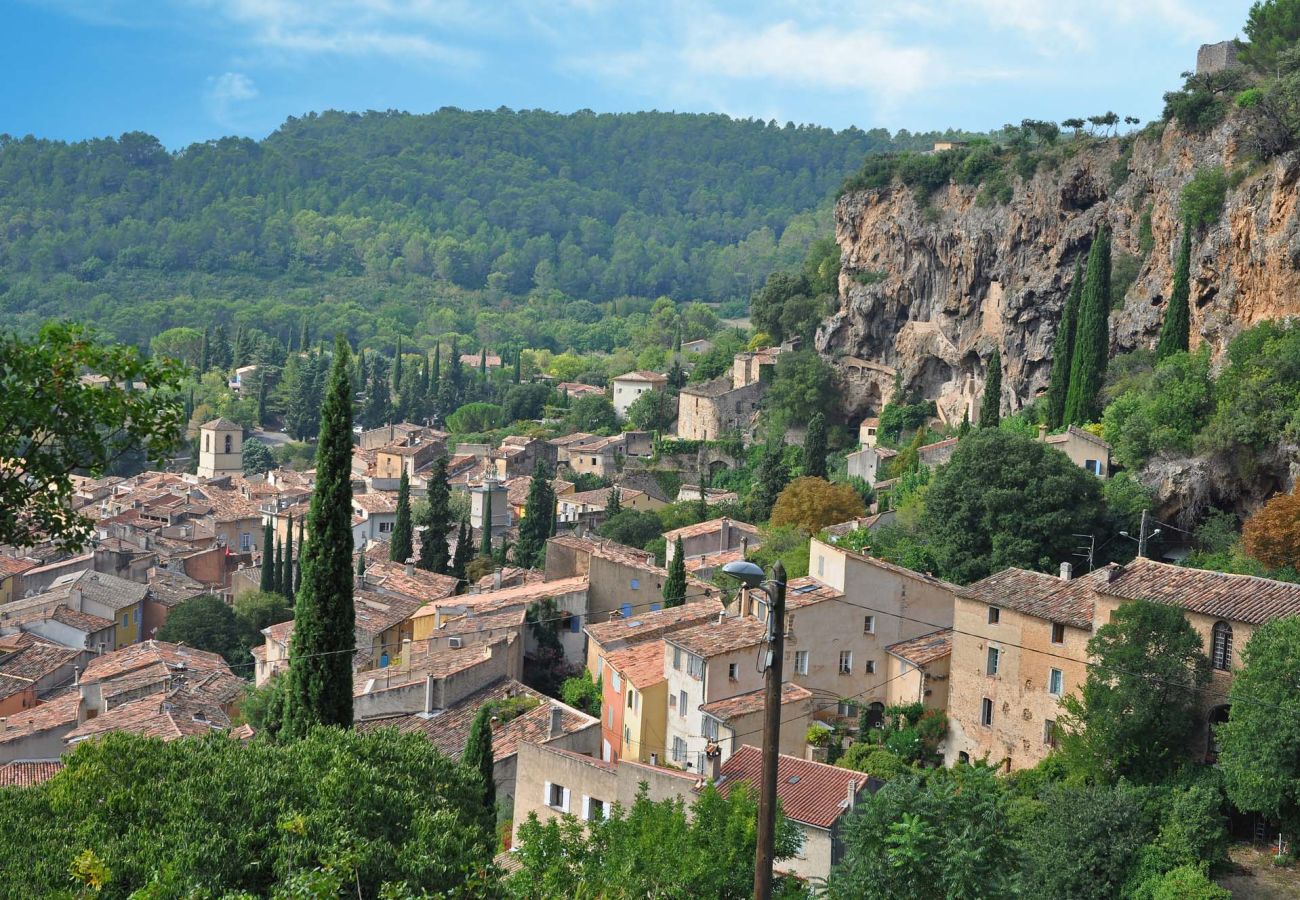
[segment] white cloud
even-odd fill
[[[238,116],[238,106],[257,97],[259,92],[252,79],[246,75],[238,72],[226,72],[208,79],[205,97],[208,109],[214,120],[225,127],[235,127]]]

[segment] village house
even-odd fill
[[[151,639],[165,623],[171,611],[182,603],[207,594],[208,590],[204,585],[182,573],[153,566],[146,575],[148,589],[145,598],[143,610],[142,636]]]
[[[476,370],[482,367],[490,370],[502,368],[502,360],[500,356],[490,353],[484,348],[478,353],[460,354],[459,358],[462,366]]]
[[[611,653],[605,658],[600,683],[602,690],[602,731],[601,758],[607,761],[627,758],[657,764],[664,754],[663,736],[666,732],[667,683],[664,671],[664,645],[662,640],[648,640]]]
[[[390,491],[398,489],[403,471],[413,483],[420,474],[433,465],[435,461],[446,454],[446,437],[421,434],[412,437],[408,443],[392,444],[374,450],[374,467],[369,486],[372,491]]]
[[[722,503],[739,503],[739,498],[736,492],[718,488],[706,488],[704,490],[705,503],[710,506]],[[674,501],[678,503],[689,502],[699,502],[701,493],[700,486],[696,484],[683,484],[679,488],[678,493]]]
[[[235,369],[233,375],[229,380],[228,386],[231,391],[237,394],[242,394],[246,388],[257,389],[261,380],[256,377],[259,368],[256,364],[242,366]]]
[[[46,591],[0,607],[0,628],[16,626],[70,646],[78,646],[55,637],[59,629],[48,625],[40,626],[36,622],[51,621],[56,608],[62,606],[73,612],[93,616],[96,635],[108,630],[98,626],[105,620],[112,623],[111,639],[103,650],[116,650],[140,640],[147,586],[110,575],[91,571],[79,571],[56,579]]]
[[[364,549],[369,541],[389,541],[396,520],[397,498],[396,492],[380,492],[354,493],[352,497],[353,518],[352,523],[354,547],[359,550]]]
[[[531,475],[523,475],[505,481],[504,486],[506,490],[506,501],[510,509],[512,521],[521,522],[525,516],[528,496],[532,486],[533,479]],[[550,479],[550,485],[557,498],[574,493],[575,483],[558,478]]]
[[[748,433],[759,408],[759,404],[766,387],[766,381],[754,381],[739,385],[734,382],[734,376],[724,375],[710,381],[684,386],[679,393],[678,412],[676,431],[677,437],[682,440],[716,441],[733,432]]]
[[[353,715],[356,722],[393,715],[418,715],[454,706],[465,698],[501,680],[518,677],[521,667],[520,639],[517,634],[511,634],[495,641],[468,648],[433,649],[425,642],[411,642],[402,649],[400,659],[385,667],[355,671],[353,678]]]
[[[0,717],[12,716],[34,707],[52,691],[72,683],[75,676],[75,667],[82,657],[79,651],[43,640],[30,633],[21,632],[0,637]]]
[[[1045,426],[1040,426],[1039,439],[1066,454],[1074,464],[1101,478],[1108,478],[1110,474],[1110,457],[1111,445],[1096,435],[1070,424],[1064,432],[1047,436]]]
[[[469,522],[480,541],[485,525],[485,517],[489,514],[488,505],[490,496],[491,529],[493,537],[499,536],[513,525],[513,514],[506,485],[494,475],[492,475],[469,487],[470,499],[470,511]]]
[[[709,597],[701,597],[685,604],[654,610],[637,610],[631,617],[624,617],[620,612],[612,613],[607,620],[599,621],[592,619],[585,629],[587,637],[586,669],[594,680],[602,680],[605,658],[618,651],[649,641],[654,641],[671,632],[715,620],[724,608],[720,600]]]
[[[704,704],[700,707],[705,732],[717,746],[720,760],[724,763],[745,744],[757,745],[762,741],[765,713],[765,688],[759,688]],[[808,729],[819,709],[810,690],[786,680],[782,685],[781,698],[781,725],[778,736],[778,752],[801,755],[805,753]]]
[[[936,631],[890,645],[886,649],[888,654],[886,673],[887,678],[886,707],[920,702],[926,709],[946,710],[948,706],[953,629],[941,629]]]
[[[571,493],[557,497],[557,522],[566,525],[580,525],[589,530],[597,529],[608,517],[607,511],[611,492],[617,492],[621,509],[628,509],[648,511],[663,508],[666,504],[655,500],[644,492],[616,485],[610,488],[600,488],[589,491]]]
[[[0,605],[4,605],[22,596],[21,592],[14,590],[22,585],[21,575],[29,570],[37,567],[38,563],[33,560],[0,555]]]
[[[714,572],[730,562],[744,559],[747,552],[761,547],[762,539],[757,528],[746,523],[735,521],[727,517],[721,517],[670,531],[664,534],[666,545],[666,563],[672,563],[676,556],[676,543],[679,538],[682,542],[685,563],[689,572],[702,579],[709,579]]]
[[[664,390],[667,384],[666,376],[650,371],[633,371],[612,379],[612,403],[616,413],[620,419],[626,419],[629,408],[638,397],[647,392]]]
[[[545,471],[554,472],[557,464],[558,448],[547,440],[516,435],[511,435],[503,438],[499,447],[489,451],[488,457],[498,479],[505,480],[522,476],[530,476],[534,473],[537,463],[541,462]]]
[[[603,478],[614,478],[623,473],[628,458],[646,458],[653,454],[653,443],[649,432],[630,431],[611,436],[588,436],[566,443],[562,451],[557,450],[557,459],[562,455],[564,464],[574,473],[592,475]]]
[[[860,448],[867,448],[876,446],[878,442],[879,421],[879,417],[869,417],[862,420],[859,426],[859,442]]]
[[[588,622],[604,622],[616,610],[627,620],[647,610],[657,610],[663,607],[663,585],[668,572],[655,563],[653,555],[609,540],[579,537],[575,535],[560,535],[548,540],[545,568],[546,581],[572,577],[586,577],[589,581]],[[718,592],[711,586],[688,579],[686,603],[714,595]]]
[[[598,395],[604,396],[606,392],[604,388],[577,382],[560,382],[555,385],[556,392],[573,400],[587,396]]]
[[[681,349],[683,353],[702,354],[709,352],[713,347],[712,342],[706,339],[699,339],[695,340],[682,342]]]
[[[548,443],[556,448],[556,454],[557,464],[565,465],[569,464],[569,452],[572,447],[580,447],[586,443],[600,438],[600,436],[583,432],[576,432],[549,440]]]
[[[886,474],[889,464],[897,455],[897,451],[882,446],[871,445],[849,454],[846,458],[848,476],[861,478],[871,485],[879,483]]]

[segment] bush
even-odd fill
[[[900,777],[911,772],[911,767],[899,756],[887,749],[866,742],[859,742],[852,745],[837,762],[837,766],[861,772],[884,781]]]
[[[1180,199],[1180,215],[1195,228],[1205,227],[1217,221],[1221,214],[1227,191],[1227,178],[1222,167],[1217,166],[1198,170],[1183,190]]]
[[[1144,881],[1131,896],[1136,900],[1231,900],[1232,892],[1216,885],[1210,881],[1201,867],[1190,864],[1173,869],[1161,875],[1155,875]]]
[[[497,428],[501,423],[502,408],[494,404],[483,402],[477,402],[464,405],[446,417],[446,425],[449,431],[455,434],[471,434],[488,431]]]
[[[623,509],[606,520],[597,530],[599,535],[628,546],[644,549],[647,543],[661,535],[663,528],[660,518],[653,512],[629,509]]]
[[[794,525],[813,535],[829,526],[862,516],[866,512],[861,497],[854,488],[846,484],[832,484],[818,477],[805,476],[794,480],[782,490],[772,511],[770,523],[774,526]]]

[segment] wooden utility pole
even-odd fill
[[[770,598],[769,631],[767,638],[768,655],[765,673],[765,710],[762,751],[762,772],[754,881],[754,900],[771,900],[775,842],[775,816],[777,804],[777,777],[781,706],[781,696],[786,586],[786,573],[782,562],[777,561],[772,568],[772,581],[764,589]]]
[[[1141,517],[1139,540],[1138,557],[1146,558],[1146,553],[1148,537],[1148,509],[1143,509]]]

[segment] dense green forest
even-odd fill
[[[737,312],[770,271],[800,261],[809,243],[830,231],[830,203],[836,189],[869,153],[927,147],[939,135],[827,129],[714,115],[554,113],[445,109],[433,114],[327,112],[290,120],[263,141],[227,137],[169,153],[154,137],[141,133],[75,143],[0,136],[0,310],[23,328],[61,316],[91,320],[121,339],[141,344],[174,324],[253,324],[272,332],[296,328],[303,309],[312,308],[317,334],[342,328],[358,339],[424,325],[435,331],[459,329],[424,319],[430,308],[484,304],[499,308],[530,292],[602,305],[623,297],[730,302]],[[560,318],[593,321],[610,307],[562,309]]]

